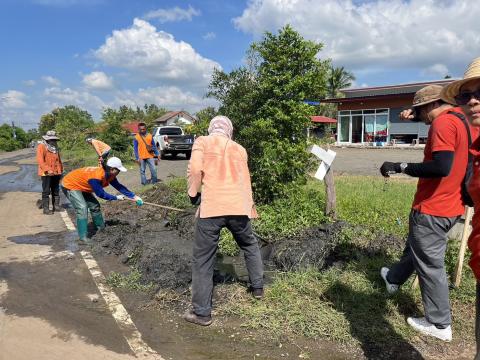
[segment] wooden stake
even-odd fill
[[[325,176],[324,180],[326,187],[326,200],[325,215],[331,217],[332,219],[336,219],[336,196],[334,180],[333,171],[330,167]]]
[[[461,282],[462,273],[463,265],[465,254],[467,244],[470,233],[470,223],[473,213],[473,209],[467,206],[466,209],[464,218],[465,218],[460,247],[458,259],[454,275],[454,283],[455,287],[459,286]]]

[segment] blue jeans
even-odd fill
[[[140,159],[140,168],[141,184],[143,185],[147,184],[146,173],[145,175],[146,167],[148,165],[151,175],[151,183],[155,183],[158,181],[157,178],[157,173],[155,164],[155,160],[154,158],[151,158],[147,159]]]

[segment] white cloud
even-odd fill
[[[61,82],[58,79],[51,76],[42,76],[42,80],[48,84],[52,86],[60,86]]]
[[[83,79],[82,81],[87,87],[91,89],[102,90],[111,90],[114,86],[112,77],[107,76],[104,72],[98,71],[91,72],[93,73],[83,75]]]
[[[31,87],[36,85],[36,81],[34,80],[26,80],[22,82],[24,83],[23,84],[26,86],[27,86]]]
[[[77,90],[69,88],[52,87],[44,89],[43,95],[45,100],[44,104],[47,109],[50,109],[66,105],[76,105],[96,115],[100,112],[102,108],[106,106],[105,102],[99,97],[83,90]]]
[[[442,78],[449,74],[449,71],[447,66],[443,64],[437,63],[428,67],[423,70],[423,74],[427,75],[431,75],[436,77],[438,78]]]
[[[185,91],[175,86],[161,86],[157,87],[140,88],[137,92],[128,91],[118,92],[111,106],[116,107],[123,105],[134,107],[152,103],[171,110],[186,110],[193,113],[205,107],[216,105],[215,101],[211,99],[206,99],[196,94],[189,91]]]
[[[446,0],[442,1],[430,0],[374,0],[362,3],[349,0],[325,0],[321,2],[310,0],[250,0],[242,15],[233,20],[235,26],[245,32],[260,36],[266,31],[275,31],[289,23],[305,37],[325,44],[324,50],[319,54],[323,57],[331,57],[336,64],[344,65],[350,70],[387,67],[394,68],[415,68],[421,70],[439,63],[457,74],[461,74],[468,63],[477,56],[480,43],[478,32],[478,20],[480,16],[480,6],[473,6],[469,0]],[[437,66],[436,70],[444,70]]]
[[[7,92],[1,93],[0,94],[0,107],[4,109],[21,109],[26,107],[27,105],[26,101],[27,97],[28,96],[24,93],[16,90],[8,90]]]
[[[169,84],[187,83],[191,86],[205,86],[209,83],[214,67],[221,68],[217,62],[203,57],[194,50],[190,44],[182,41],[176,41],[172,35],[163,31],[159,31],[147,21],[135,18],[133,25],[129,28],[115,31],[100,48],[94,51],[94,55],[107,65],[127,69],[135,75],[142,75],[145,79],[171,83]]]
[[[209,32],[202,36],[203,39],[208,40],[212,40],[216,38],[216,33],[214,32]]]
[[[193,17],[201,15],[201,11],[197,10],[190,5],[187,9],[183,9],[179,7],[176,7],[168,9],[159,9],[148,12],[144,17],[146,20],[155,19],[162,23],[180,21],[184,20],[191,21]]]

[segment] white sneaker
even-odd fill
[[[434,324],[432,324],[423,317],[421,318],[417,318],[409,317],[406,322],[416,330],[423,334],[435,337],[444,341],[449,342],[452,340],[452,332],[451,325],[444,329],[437,328]]]
[[[395,284],[391,284],[387,279],[387,275],[390,270],[386,267],[382,267],[380,273],[380,274],[382,278],[385,282],[387,291],[390,294],[392,294],[399,290],[399,285]]]

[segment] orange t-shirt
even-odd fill
[[[107,187],[111,181],[114,177],[109,178],[111,179],[106,179],[105,174],[105,170],[100,167],[84,167],[72,171],[66,175],[63,179],[62,183],[63,187],[69,190],[75,190],[92,193],[93,190],[88,182],[89,180],[94,179],[100,180],[102,184],[102,187]]]
[[[248,161],[247,152],[242,146],[226,137],[218,135],[200,136],[195,140],[192,150],[192,155],[187,169],[188,185],[188,194],[193,197],[201,190],[201,202],[198,214],[200,218],[233,215],[245,215],[252,219],[258,216],[254,205]]]
[[[153,158],[154,156],[153,151],[152,153],[147,151],[146,144],[151,145],[152,143],[152,138],[153,140],[152,134],[148,134],[143,137],[143,141],[141,135],[137,133],[135,136],[136,141],[137,139],[138,145],[138,154],[140,159],[146,159]]]
[[[55,153],[50,152],[44,144],[40,143],[37,148],[36,156],[38,164],[38,176],[46,176],[46,173],[49,171],[53,172],[53,175],[61,175],[63,171],[63,164],[62,164],[59,152]]]
[[[103,155],[107,152],[111,150],[111,147],[105,143],[101,141],[94,139],[92,139],[92,145],[94,148],[98,156],[102,156]]]
[[[450,110],[458,113],[462,113],[461,108],[453,108],[443,112],[433,121],[429,130],[427,143],[424,152],[424,162],[431,161],[433,152],[442,151],[450,151],[454,152],[454,159],[449,176],[438,178],[420,178],[418,182],[417,189],[413,203],[412,208],[429,215],[444,217],[453,217],[458,216],[464,213],[464,205],[461,194],[461,185],[465,176],[468,159],[468,136],[465,126],[459,118],[452,114],[447,114]],[[478,128],[470,126],[472,141],[476,140],[478,136]]]

